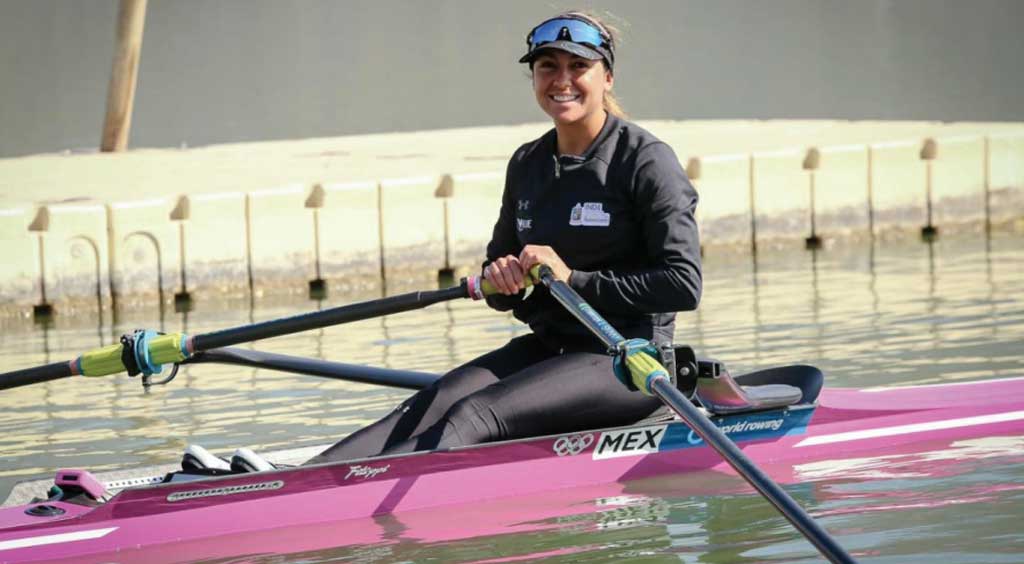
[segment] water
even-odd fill
[[[1024,236],[1004,233],[989,240],[974,236],[943,239],[930,246],[912,240],[843,246],[816,253],[795,249],[762,252],[755,265],[749,256],[710,255],[705,260],[705,298],[700,312],[681,314],[677,339],[727,363],[735,373],[778,364],[809,363],[823,368],[830,386],[902,385],[1024,376]],[[302,562],[481,561],[562,561],[805,562],[821,561],[810,546],[776,513],[737,478],[711,473],[570,490],[467,507],[414,512],[281,533],[288,540],[286,553],[213,561]],[[200,365],[184,368],[172,384],[143,393],[138,381],[125,376],[67,380],[3,392],[0,402],[0,496],[18,480],[48,476],[57,467],[109,468],[172,462],[190,441],[221,453],[243,444],[264,450],[328,443],[377,418],[408,394],[404,391],[249,369]],[[912,455],[858,459],[840,467],[808,465],[797,467],[798,484],[785,487],[864,562],[922,562],[940,556],[951,562],[1024,562],[1024,537],[1018,525],[1024,506],[1024,437],[997,437],[937,446]],[[258,343],[257,349],[389,367],[439,371],[493,348],[524,330],[508,316],[467,300],[436,305],[427,309]],[[316,308],[314,302],[263,303],[250,310],[246,299],[181,315],[142,309],[125,312],[116,324],[87,315],[64,316],[46,330],[20,320],[5,320],[0,341],[0,371],[71,358],[140,325],[197,333]],[[220,548],[238,556],[252,539],[225,539]],[[321,308],[369,297],[337,296]],[[204,561],[210,554],[185,552],[175,556]]]

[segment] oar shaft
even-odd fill
[[[832,563],[851,563],[856,562],[822,526],[817,523],[797,502],[758,467],[726,436],[724,432],[698,410],[671,382],[667,377],[658,377],[651,382],[651,389],[665,404],[677,414],[710,446],[752,486],[764,497],[812,543]]]
[[[440,377],[436,374],[413,371],[382,368],[344,363],[229,347],[199,352],[188,359],[182,364],[208,363],[229,364],[296,373],[308,376],[313,376],[417,390],[427,387]]]
[[[698,410],[672,383],[664,369],[655,359],[636,356],[627,358],[627,366],[633,371],[630,359],[638,366],[649,365],[653,370],[644,369],[646,378],[645,382],[652,392],[683,419],[704,441],[718,452],[733,468],[774,506],[827,558],[834,563],[854,563],[854,559],[794,500],[762,471],[711,421]],[[612,351],[624,344],[626,340],[565,282],[555,278],[549,267],[542,265],[537,270],[537,276],[559,302]]]
[[[42,366],[14,371],[3,374],[0,380],[0,390],[35,384],[68,377],[73,375],[71,364],[66,361],[62,361]]]
[[[354,304],[233,328],[193,336],[191,352],[203,351],[230,346],[252,341],[382,316],[422,308],[438,302],[467,297],[467,292],[465,286],[456,286],[449,288],[431,291],[418,291],[367,302]]]
[[[555,279],[550,268],[542,264],[537,270],[537,275],[555,299],[571,314],[592,331],[599,340],[610,349],[614,348],[626,339],[576,293],[568,284]]]

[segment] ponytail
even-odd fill
[[[604,93],[603,106],[604,108],[609,114],[621,119],[627,119],[628,117],[620,102],[612,90]]]

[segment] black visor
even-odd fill
[[[603,59],[608,68],[612,68],[614,61],[614,54],[611,39],[605,32],[587,20],[570,17],[560,17],[543,22],[533,29],[527,37],[528,51],[518,62],[523,63],[532,63],[541,52],[547,49],[559,49],[590,60]]]

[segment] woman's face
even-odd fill
[[[603,102],[605,92],[610,91],[613,84],[613,75],[607,72],[602,60],[590,60],[557,49],[550,49],[535,58],[533,69],[533,82],[536,98],[539,105],[556,123],[566,125],[577,123],[600,116],[603,120]]]

